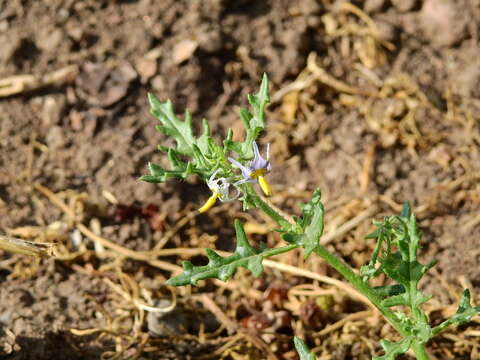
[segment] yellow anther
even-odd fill
[[[203,213],[207,211],[214,206],[219,195],[218,193],[213,193],[201,208],[200,208],[197,210],[201,213]]]
[[[264,176],[267,172],[267,170],[262,168],[260,169],[258,169],[252,172],[250,175],[251,178],[256,179]]]
[[[272,195],[272,191],[270,186],[267,181],[263,176],[258,176],[259,185],[266,196],[270,196]]]

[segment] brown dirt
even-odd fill
[[[480,71],[478,66],[480,11],[475,2],[446,0],[405,1],[367,0],[362,8],[375,22],[377,31],[344,1],[173,1],[98,1],[92,0],[0,1],[0,79],[25,74],[41,76],[73,64],[79,69],[69,81],[0,98],[0,231],[28,239],[57,241],[63,252],[58,259],[33,260],[24,256],[3,254],[0,259],[0,354],[12,359],[80,359],[115,358],[195,359],[207,354],[224,359],[294,359],[290,340],[293,332],[306,336],[323,359],[368,359],[380,335],[392,336],[390,329],[374,316],[352,320],[326,337],[313,335],[344,316],[366,308],[335,287],[268,268],[264,277],[256,280],[242,271],[224,290],[210,281],[195,289],[177,289],[176,315],[148,315],[139,309],[135,299],[161,307],[170,305],[171,292],[162,283],[171,275],[165,266],[98,245],[78,231],[79,222],[122,247],[145,253],[172,232],[164,247],[233,249],[231,224],[241,207],[223,204],[207,215],[191,216],[208,194],[197,181],[174,182],[158,186],[137,181],[149,160],[162,164],[164,156],[156,151],[157,145],[167,143],[163,135],[154,131],[155,119],[149,116],[146,95],[149,90],[162,99],[171,98],[180,114],[187,107],[198,120],[206,116],[220,139],[229,127],[240,132],[238,106],[246,104],[246,94],[256,91],[262,72],[269,74],[273,102],[269,109],[269,130],[261,143],[271,142],[274,170],[270,177],[275,193],[272,201],[285,211],[298,212],[297,202],[307,200],[310,190],[321,187],[327,210],[327,233],[367,209],[375,207],[374,218],[398,211],[402,201],[411,200],[425,234],[424,259],[439,258],[438,271],[425,282],[425,289],[438,296],[439,305],[430,315],[436,321],[449,312],[462,286],[470,286],[475,295],[480,289],[480,164]],[[478,359],[477,335],[467,335],[473,326],[456,329],[430,343],[428,349],[440,359]],[[363,238],[372,224],[370,216],[353,229],[333,240],[329,247],[357,267],[366,262],[373,245]],[[285,295],[289,287],[305,283],[334,294],[333,311],[324,311],[304,295]],[[244,214],[252,238],[274,244],[279,240],[276,234],[265,235],[268,219]],[[315,258],[304,264],[297,252],[278,260],[334,277],[334,273]],[[76,222],[58,207],[34,183],[48,187],[75,212]],[[213,333],[224,320],[215,309],[233,321],[234,330]],[[191,256],[186,252],[180,256],[158,257],[174,265]],[[282,89],[296,79],[304,85],[285,96]],[[202,294],[212,295],[217,307],[213,308]],[[187,215],[184,225],[171,231]]]

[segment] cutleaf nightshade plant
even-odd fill
[[[291,222],[269,204],[257,189],[260,188],[266,196],[271,195],[272,190],[266,178],[272,167],[267,146],[264,158],[256,140],[266,127],[265,108],[269,101],[268,80],[264,74],[258,94],[248,96],[250,110],[240,109],[240,116],[246,130],[244,141],[234,142],[231,129],[221,144],[213,139],[207,120],[202,121],[202,134],[197,137],[192,127],[192,118],[187,110],[183,120],[176,116],[171,101],[162,102],[149,93],[151,112],[160,122],[157,129],[175,140],[175,146],[168,148],[160,146],[160,150],[167,153],[171,169],[165,169],[156,164],[148,163],[150,174],[141,177],[145,182],[162,183],[171,178],[185,179],[192,175],[199,176],[207,185],[211,193],[204,205],[199,208],[200,213],[207,211],[218,201],[242,201],[244,210],[256,207],[275,221],[285,243],[282,247],[269,248],[264,245],[257,248],[251,245],[246,235],[241,221],[235,220],[234,224],[237,240],[236,249],[232,255],[223,257],[210,248],[205,251],[209,262],[203,266],[196,266],[187,261],[183,263],[183,273],[168,280],[167,284],[175,286],[194,285],[200,280],[215,278],[225,281],[232,277],[240,266],[252,272],[255,277],[263,273],[262,259],[303,247],[306,257],[314,253],[322,258],[372,302],[401,336],[401,340],[393,342],[384,339],[380,342],[384,355],[372,358],[379,360],[391,360],[411,349],[419,360],[429,359],[425,346],[430,339],[450,326],[467,322],[480,312],[480,307],[471,307],[469,290],[465,290],[456,314],[433,328],[421,306],[432,297],[419,290],[419,282],[423,276],[435,263],[423,264],[418,261],[417,255],[420,248],[421,233],[417,226],[416,219],[407,202],[400,215],[386,217],[382,222],[375,222],[376,230],[366,238],[376,240],[376,245],[370,261],[357,272],[319,243],[324,227],[324,212],[320,190],[315,190],[310,201],[300,205],[301,214]],[[295,337],[295,345],[302,360],[311,360],[315,358],[303,341]],[[382,274],[391,279],[391,285],[379,287],[369,286],[370,280]]]

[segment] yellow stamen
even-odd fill
[[[258,176],[259,185],[266,196],[270,196],[272,195],[272,191],[270,186],[267,181],[263,176]]]
[[[197,210],[201,213],[203,213],[207,211],[212,207],[214,206],[219,195],[218,193],[213,193],[201,208],[200,208]]]
[[[252,172],[250,175],[251,178],[256,179],[260,177],[263,177],[267,172],[267,170],[262,168],[260,169],[258,169]]]

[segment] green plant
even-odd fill
[[[149,182],[160,183],[174,177],[184,179],[191,175],[196,175],[206,182],[212,194],[199,211],[205,212],[218,201],[232,201],[238,198],[243,204],[244,210],[258,208],[275,221],[286,244],[281,247],[269,248],[263,245],[258,248],[253,247],[248,240],[241,222],[236,219],[234,224],[237,238],[236,250],[232,255],[223,257],[211,249],[207,249],[208,264],[204,266],[195,266],[188,261],[183,264],[183,273],[167,281],[169,285],[180,286],[190,284],[195,285],[199,280],[214,278],[227,281],[240,266],[250,270],[256,277],[263,273],[262,259],[303,247],[306,257],[314,253],[322,258],[372,302],[403,338],[397,342],[381,341],[385,354],[373,359],[384,360],[393,359],[411,348],[420,360],[429,359],[424,345],[433,337],[451,325],[464,323],[480,312],[480,307],[471,307],[469,291],[465,290],[456,314],[439,325],[432,327],[421,305],[432,298],[419,290],[418,285],[421,278],[435,263],[424,265],[418,262],[417,256],[421,234],[417,227],[415,215],[411,211],[410,206],[406,202],[400,215],[386,217],[383,222],[375,222],[377,229],[366,239],[376,239],[377,243],[370,262],[362,267],[359,275],[319,243],[324,227],[324,210],[319,189],[315,190],[310,202],[300,205],[302,215],[290,221],[268,204],[258,192],[255,184],[259,185],[266,197],[271,194],[271,189],[265,177],[271,169],[268,151],[265,158],[260,155],[256,140],[265,127],[265,108],[269,100],[267,76],[264,74],[259,92],[247,98],[252,110],[241,109],[240,115],[247,133],[243,142],[232,141],[232,131],[229,131],[221,146],[212,138],[207,120],[203,120],[203,133],[198,137],[193,133],[191,116],[187,111],[183,120],[176,117],[171,101],[162,103],[150,93],[149,98],[152,113],[161,123],[157,129],[176,140],[176,146],[172,148],[160,147],[168,156],[172,168],[168,170],[149,162],[150,175],[145,175],[141,179]],[[393,285],[378,287],[369,286],[369,280],[382,274],[393,280]],[[302,359],[315,359],[301,339],[296,338],[295,345]],[[236,158],[228,157],[235,154]]]

